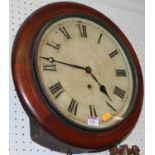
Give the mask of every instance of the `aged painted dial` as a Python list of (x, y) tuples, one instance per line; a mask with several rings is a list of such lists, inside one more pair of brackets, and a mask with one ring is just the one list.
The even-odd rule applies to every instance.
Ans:
[(60, 19), (49, 25), (42, 31), (37, 42), (37, 46), (35, 56), (35, 62), (38, 79), (46, 97), (51, 105), (53, 107), (66, 119), (75, 124), (83, 127), (99, 129), (107, 128), (112, 126), (123, 120), (125, 115), (128, 113), (131, 103), (133, 88), (133, 81), (132, 72), (126, 54), (117, 41), (109, 32), (98, 24), (88, 19), (77, 17), (68, 17), (66, 18)]

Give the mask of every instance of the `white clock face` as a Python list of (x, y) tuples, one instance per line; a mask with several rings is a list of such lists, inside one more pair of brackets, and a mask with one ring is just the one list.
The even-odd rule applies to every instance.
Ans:
[(35, 56), (37, 75), (42, 88), (51, 105), (65, 118), (78, 125), (89, 128), (102, 129), (110, 127), (123, 119), (129, 108), (132, 97), (133, 89), (133, 79), (131, 69), (127, 58), (122, 48), (113, 36), (105, 29), (92, 21), (78, 17), (72, 17), (59, 20), (47, 27), (45, 31), (43, 32), (39, 41)]

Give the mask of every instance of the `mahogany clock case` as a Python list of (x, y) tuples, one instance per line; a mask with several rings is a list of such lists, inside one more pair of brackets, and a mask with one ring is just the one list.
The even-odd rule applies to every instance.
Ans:
[[(36, 82), (36, 86), (37, 84), (38, 88), (41, 92), (42, 97), (44, 98), (45, 102), (50, 109), (51, 107), (51, 110), (54, 110), (58, 117), (60, 117), (59, 116), (65, 121), (69, 121), (71, 122), (66, 122), (64, 123), (68, 123), (74, 127), (76, 124), (70, 120), (66, 119), (63, 118), (66, 116), (60, 116), (61, 115), (55, 107), (51, 105), (49, 100), (47, 99), (49, 98), (44, 96), (46, 95), (42, 95), (45, 91), (41, 86), (39, 81), (40, 81), (38, 77), (38, 72), (37, 74), (38, 69), (36, 65), (36, 59), (37, 55), (36, 51), (38, 51), (40, 40), (45, 31), (53, 24), (58, 21), (65, 18), (78, 17), (83, 19), (87, 19), (94, 22), (103, 27), (111, 33), (119, 43), (126, 53), (125, 53), (128, 59), (130, 66), (131, 67), (134, 80), (133, 81), (133, 87), (134, 85), (132, 96), (131, 103), (130, 107), (126, 113), (123, 117), (123, 118), (127, 116), (130, 112), (132, 109), (134, 105), (135, 100), (137, 93), (137, 75), (135, 68), (134, 63), (130, 54), (129, 53), (128, 49), (124, 43), (122, 42), (117, 34), (117, 33), (107, 25), (103, 22), (98, 20), (95, 18), (91, 16), (86, 16), (82, 14), (78, 13), (78, 14), (65, 15), (58, 17), (56, 17), (48, 22), (40, 31), (35, 40), (32, 52), (32, 57), (31, 55), (32, 61), (31, 59), (32, 64), (32, 68), (34, 75), (34, 79)], [(97, 131), (101, 130), (102, 131), (107, 129), (105, 129), (87, 128), (87, 127), (77, 125), (79, 126), (75, 126), (80, 129), (85, 128), (85, 130), (93, 131), (99, 130)], [(112, 126), (108, 128), (107, 130), (110, 128), (114, 128), (119, 122), (119, 121)], [(83, 59), (85, 59), (84, 57)]]
[[(50, 135), (62, 142), (71, 146), (92, 151), (92, 150), (96, 150), (106, 149), (118, 143), (125, 138), (134, 127), (138, 119), (141, 110), (143, 98), (143, 82), (141, 70), (137, 57), (131, 45), (128, 40), (122, 32), (112, 21), (102, 14), (95, 10), (81, 4), (69, 2), (62, 2), (50, 4), (41, 8), (36, 11), (30, 16), (27, 19), (23, 24), (18, 32), (18, 33), (14, 42), (12, 53), (12, 70), (13, 78), (18, 95), (22, 105), (29, 116), (36, 124), (44, 130)], [(35, 56), (35, 51), (37, 50), (40, 36), (42, 36), (43, 32), (53, 23), (58, 20), (64, 18), (68, 18), (70, 17), (79, 17), (88, 19), (93, 21), (97, 23), (103, 27), (112, 34), (122, 47), (126, 53), (125, 53), (129, 61), (133, 76), (134, 80), (134, 88), (133, 95), (130, 108), (127, 113), (124, 120), (120, 123), (112, 127), (105, 130), (91, 130), (77, 125), (63, 117), (49, 102), (48, 98), (44, 95), (43, 90), (39, 83), (36, 75)]]

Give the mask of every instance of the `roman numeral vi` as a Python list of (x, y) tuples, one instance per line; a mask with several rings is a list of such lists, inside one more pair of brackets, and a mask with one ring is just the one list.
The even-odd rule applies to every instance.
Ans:
[(92, 117), (97, 117), (97, 114), (95, 109), (95, 105), (89, 105), (90, 115)]

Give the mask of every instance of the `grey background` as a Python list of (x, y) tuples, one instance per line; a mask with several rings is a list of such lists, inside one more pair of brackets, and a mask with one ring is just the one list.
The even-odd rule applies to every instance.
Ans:
[[(85, 4), (94, 8), (101, 12), (107, 16), (116, 23), (125, 34), (128, 38), (135, 50), (139, 59), (142, 68), (143, 76), (144, 78), (144, 68), (145, 64), (144, 59), (145, 39), (144, 41), (145, 29), (144, 25), (145, 19), (145, 1), (143, 0), (83, 0), (69, 0), (67, 1), (79, 2)], [(10, 127), (10, 155), (59, 155), (62, 153), (55, 152), (42, 147), (35, 143), (31, 141), (29, 131), (29, 120), (22, 107), (21, 106), (16, 93), (12, 79), (11, 70), (11, 66), (10, 69)], [(57, 2), (61, 0), (54, 1), (56, 0), (10, 0), (10, 59), (11, 57), (11, 53), (12, 45), (16, 35), (17, 31), (24, 20), (34, 11), (38, 8), (44, 5), (53, 2)], [(145, 139), (144, 134), (145, 134), (144, 117), (144, 106), (138, 122), (135, 128), (132, 132), (121, 144), (127, 144), (130, 146), (134, 145), (138, 145), (141, 151), (141, 155), (144, 155), (144, 143)], [(97, 155), (101, 154), (103, 155), (107, 155), (110, 153), (107, 151), (104, 152), (94, 153), (91, 154)], [(88, 155), (86, 152), (84, 155)]]

